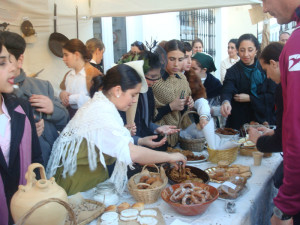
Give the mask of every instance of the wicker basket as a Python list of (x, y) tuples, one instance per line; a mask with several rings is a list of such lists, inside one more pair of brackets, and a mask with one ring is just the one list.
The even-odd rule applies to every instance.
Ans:
[[(206, 140), (205, 138), (195, 139), (190, 139), (182, 138), (179, 134), (179, 143), (181, 148), (185, 150), (189, 150), (195, 152), (199, 152), (203, 150), (205, 146)], [(189, 114), (199, 114), (195, 111), (186, 111), (182, 116), (180, 120), (179, 125), (178, 127), (181, 128), (181, 125), (183, 118)]]
[(245, 156), (251, 156), (252, 158), (252, 153), (255, 152), (257, 152), (258, 151), (256, 147), (250, 147), (252, 148), (246, 147), (240, 147), (239, 150), (239, 154)]
[[(252, 148), (242, 147), (240, 147), (239, 152), (240, 155), (247, 156), (251, 156), (252, 158), (252, 154), (253, 152), (257, 152), (258, 151), (256, 147)], [(272, 153), (264, 153), (263, 157), (271, 157), (272, 155)]]
[[(43, 200), (37, 203), (19, 219), (16, 223), (16, 225), (22, 225), (26, 224), (26, 221), (35, 210), (49, 203), (54, 202), (60, 204), (65, 207), (69, 214), (70, 222), (69, 224), (72, 225), (77, 225), (76, 217), (73, 210), (72, 209), (67, 202), (57, 198), (48, 198), (50, 199)], [(53, 215), (52, 216), (56, 216), (54, 215)], [(48, 215), (50, 216), (52, 215)]]
[(213, 163), (217, 163), (222, 160), (226, 160), (230, 163), (234, 162), (236, 160), (238, 152), (239, 146), (236, 147), (224, 150), (214, 150), (207, 147), (207, 149), (209, 156), (208, 161), (212, 162)]
[(104, 211), (105, 209), (105, 205), (103, 203), (96, 201), (88, 199), (84, 199), (85, 202), (99, 206), (100, 207), (96, 210), (95, 210), (94, 214), (90, 217), (79, 223), (76, 225), (84, 225), (88, 224), (92, 221), (99, 217)]
[[(158, 199), (160, 195), (162, 190), (164, 189), (168, 182), (168, 180), (167, 176), (166, 176), (163, 168), (161, 166), (161, 172), (163, 175), (162, 180), (163, 178), (163, 184), (159, 187), (158, 187), (151, 189), (141, 189), (133, 188), (134, 184), (134, 177), (138, 176), (140, 174), (136, 174), (130, 178), (127, 185), (128, 187), (128, 189), (131, 194), (137, 202), (142, 202), (146, 204), (150, 204), (156, 202)], [(155, 164), (155, 168), (156, 167), (158, 172), (150, 172), (151, 175), (156, 175), (161, 174), (159, 173), (159, 169)], [(145, 165), (142, 171), (144, 171), (146, 169), (147, 165)]]

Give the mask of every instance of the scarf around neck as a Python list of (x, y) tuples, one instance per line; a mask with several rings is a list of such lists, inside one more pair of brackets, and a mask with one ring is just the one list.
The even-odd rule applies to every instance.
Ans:
[(251, 92), (254, 96), (258, 97), (257, 92), (257, 86), (263, 83), (266, 78), (266, 75), (259, 70), (258, 67), (258, 60), (256, 60), (254, 64), (250, 66), (246, 66), (243, 62), (240, 61), (244, 72), (248, 79), (250, 79), (251, 85)]

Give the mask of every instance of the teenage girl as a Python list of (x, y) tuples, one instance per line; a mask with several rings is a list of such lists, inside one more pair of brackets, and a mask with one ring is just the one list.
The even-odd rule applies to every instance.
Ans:
[(63, 80), (60, 85), (61, 91), (59, 96), (61, 100), (63, 105), (66, 106), (69, 111), (70, 117), (71, 119), (73, 117), (77, 110), (79, 108), (90, 99), (89, 95), (89, 91), (91, 86), (91, 82), (94, 76), (101, 75), (101, 72), (89, 63), (91, 56), (83, 42), (78, 39), (70, 39), (63, 47), (63, 60), (65, 63), (71, 70), (65, 75)]

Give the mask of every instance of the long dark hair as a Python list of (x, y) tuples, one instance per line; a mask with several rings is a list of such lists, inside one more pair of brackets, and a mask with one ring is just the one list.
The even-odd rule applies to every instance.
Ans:
[(92, 57), (91, 53), (89, 52), (87, 48), (81, 40), (77, 39), (72, 39), (68, 41), (67, 41), (63, 48), (64, 49), (72, 53), (75, 53), (76, 51), (80, 53), (84, 61), (88, 62)]
[(105, 76), (97, 76), (93, 78), (92, 83), (93, 83), (90, 89), (90, 96), (93, 97), (95, 93), (101, 89), (104, 94), (105, 94), (112, 88), (116, 86), (120, 85), (121, 88), (123, 92), (125, 92), (129, 89), (133, 89), (137, 86), (136, 85), (142, 82), (141, 78), (135, 70), (129, 66), (125, 64), (120, 64), (116, 66), (115, 66), (108, 70)]
[(270, 60), (273, 60), (277, 62), (279, 61), (279, 57), (281, 53), (284, 46), (284, 44), (279, 42), (272, 42), (267, 46), (265, 47), (260, 55), (260, 59), (262, 59), (266, 64), (270, 64)]

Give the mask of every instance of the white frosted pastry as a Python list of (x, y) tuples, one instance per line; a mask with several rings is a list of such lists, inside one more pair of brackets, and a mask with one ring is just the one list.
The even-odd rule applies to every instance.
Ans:
[(137, 216), (131, 217), (126, 217), (120, 216), (120, 220), (125, 221), (130, 221), (138, 219), (137, 218)]
[(140, 213), (141, 216), (155, 216), (153, 217), (157, 216), (157, 211), (156, 211), (152, 209), (144, 209), (146, 210), (142, 210)]
[(137, 217), (139, 212), (137, 209), (125, 209), (127, 210), (124, 210), (119, 214), (123, 217)]

